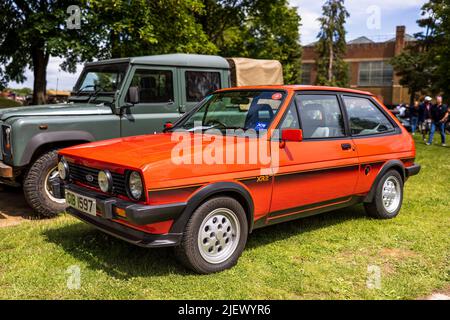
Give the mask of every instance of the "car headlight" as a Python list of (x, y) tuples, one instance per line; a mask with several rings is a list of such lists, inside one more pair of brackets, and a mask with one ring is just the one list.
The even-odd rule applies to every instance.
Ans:
[(101, 190), (102, 191), (106, 193), (111, 192), (113, 184), (112, 177), (111, 173), (108, 171), (100, 171), (98, 175), (98, 183)]
[(69, 166), (67, 162), (64, 158), (61, 158), (61, 159), (58, 164), (58, 169), (59, 175), (62, 180), (67, 180), (69, 177)]
[(142, 198), (143, 192), (143, 185), (142, 181), (141, 176), (138, 172), (134, 171), (133, 171), (129, 174), (128, 179), (128, 188), (129, 194), (132, 198), (136, 200), (140, 200)]
[(3, 131), (3, 150), (5, 154), (10, 155), (11, 153), (11, 127), (5, 126), (4, 125), (2, 129)]

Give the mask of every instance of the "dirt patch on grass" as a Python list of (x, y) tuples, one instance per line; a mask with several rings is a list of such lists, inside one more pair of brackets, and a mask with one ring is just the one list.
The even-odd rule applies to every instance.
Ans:
[(0, 227), (5, 227), (17, 225), (29, 219), (32, 215), (33, 211), (27, 204), (21, 189), (17, 188), (13, 188), (0, 185)]
[(410, 258), (415, 257), (418, 255), (416, 253), (412, 251), (407, 249), (391, 248), (385, 248), (380, 251), (380, 256), (385, 257), (397, 259)]

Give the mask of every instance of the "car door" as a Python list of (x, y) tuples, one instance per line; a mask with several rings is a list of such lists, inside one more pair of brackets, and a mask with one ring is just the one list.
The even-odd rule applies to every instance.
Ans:
[(188, 112), (194, 107), (206, 96), (217, 90), (227, 86), (225, 77), (222, 71), (217, 69), (206, 69), (184, 68), (178, 68), (178, 78), (181, 95), (181, 101), (179, 109), (180, 113)]
[(370, 189), (378, 173), (387, 161), (396, 159), (411, 160), (409, 154), (411, 147), (400, 138), (401, 129), (376, 100), (367, 96), (344, 94), (342, 98), (349, 121), (349, 128), (355, 144), (357, 148), (361, 166), (356, 193), (366, 194)]
[[(179, 85), (178, 87), (176, 68), (155, 66), (133, 66), (132, 75), (127, 81), (125, 87), (128, 93), (129, 87), (136, 87), (139, 93), (139, 103), (127, 107), (123, 107), (121, 119), (121, 136), (129, 136), (153, 133), (162, 131), (164, 123), (169, 121), (174, 122), (180, 115), (178, 107), (180, 103), (179, 96)], [(129, 99), (128, 94), (123, 97), (122, 107), (128, 104)]]
[(296, 94), (279, 127), (280, 131), (286, 128), (300, 128), (303, 132), (303, 140), (299, 142), (293, 141), (286, 141), (283, 148), (279, 148), (279, 167), (273, 169), (275, 173), (270, 214), (267, 220), (275, 220), (311, 214), (321, 209), (349, 203), (352, 199), (357, 181), (359, 167), (356, 149), (352, 140), (349, 136), (342, 105), (338, 96), (334, 93), (305, 93)]

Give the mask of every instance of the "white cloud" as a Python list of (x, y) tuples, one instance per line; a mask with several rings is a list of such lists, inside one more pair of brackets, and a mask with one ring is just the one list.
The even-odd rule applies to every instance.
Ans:
[[(63, 61), (63, 59), (56, 57), (51, 57), (48, 64), (47, 71), (47, 89), (56, 89), (58, 83), (58, 90), (72, 90), (78, 77), (82, 70), (83, 66), (82, 64), (77, 65), (76, 73), (71, 73), (65, 72), (60, 70), (60, 65)], [(34, 78), (33, 73), (30, 69), (27, 69), (25, 73), (27, 80), (23, 83), (10, 82), (8, 86), (14, 88), (19, 88), (26, 87), (33, 88), (33, 82)]]

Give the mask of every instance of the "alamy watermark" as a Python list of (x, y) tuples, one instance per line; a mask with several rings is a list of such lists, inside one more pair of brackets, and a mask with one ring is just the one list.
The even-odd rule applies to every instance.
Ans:
[(69, 275), (66, 282), (68, 290), (77, 290), (81, 288), (81, 268), (77, 265), (71, 265), (71, 266), (67, 268), (66, 273), (67, 274)]
[(377, 289), (377, 290), (381, 289), (381, 269), (379, 266), (373, 265), (368, 265), (367, 270), (367, 276), (366, 285), (368, 289)]
[[(226, 129), (224, 135), (221, 130), (215, 129), (210, 129), (206, 130), (194, 130), (194, 132), (183, 130), (174, 130), (171, 136), (171, 140), (176, 143), (171, 152), (171, 159), (173, 164), (178, 165), (195, 165), (199, 164), (214, 165), (258, 165), (261, 175), (270, 175), (278, 172), (279, 164), (280, 143), (278, 130), (261, 130), (257, 131), (252, 129), (247, 130), (239, 129)], [(194, 124), (194, 127), (201, 128), (201, 122)]]
[(66, 20), (66, 25), (69, 30), (80, 29), (81, 29), (81, 11), (79, 6), (75, 5), (70, 5), (67, 9), (66, 11), (69, 16)]

